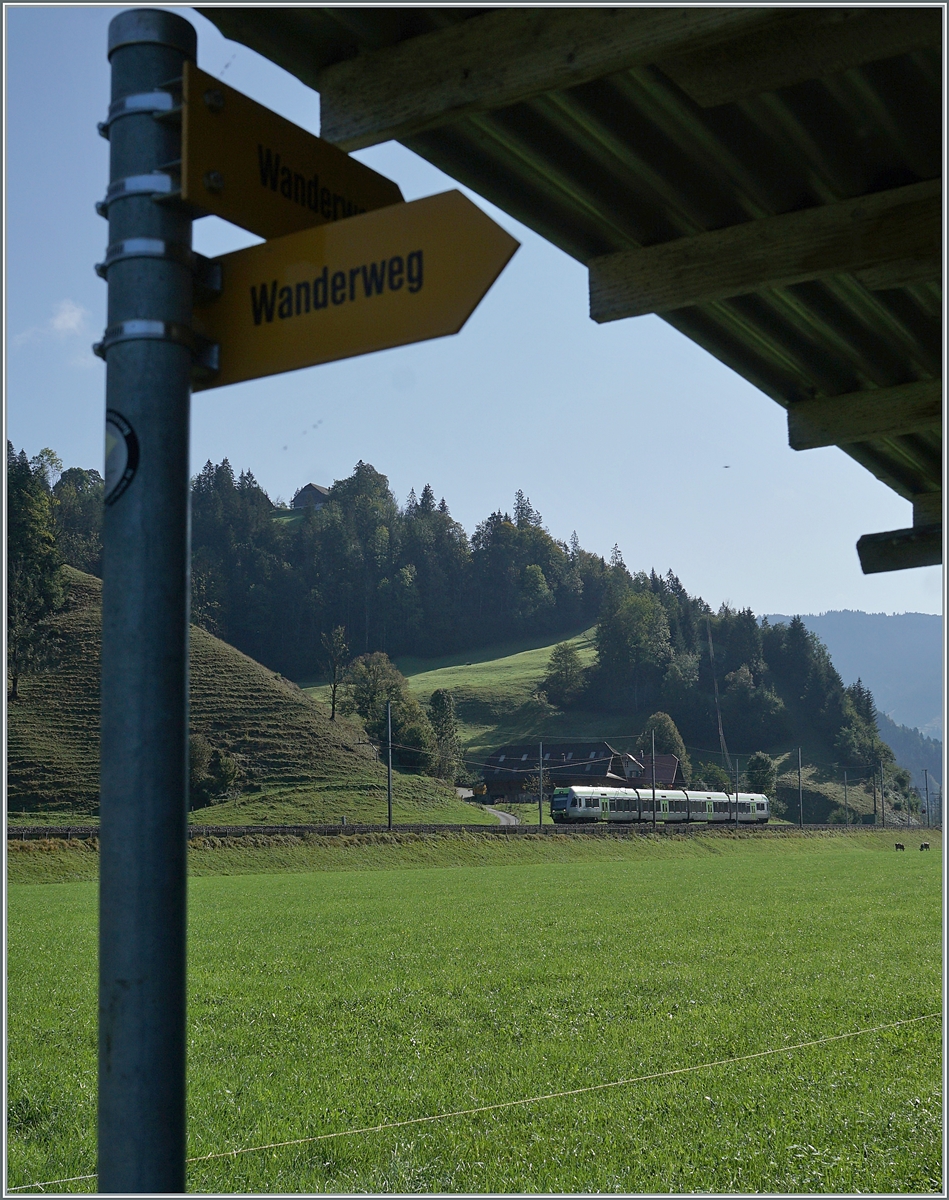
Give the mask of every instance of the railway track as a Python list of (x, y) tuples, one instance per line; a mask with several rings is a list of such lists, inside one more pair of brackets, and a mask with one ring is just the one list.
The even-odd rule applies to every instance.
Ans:
[[(648, 836), (680, 837), (701, 834), (729, 835), (735, 832), (735, 825), (709, 825), (703, 822), (685, 822), (672, 825), (644, 825), (592, 824), (546, 825), (541, 828), (530, 824), (488, 826), (467, 824), (401, 824), (392, 826), (392, 834), (438, 834), (461, 833), (513, 838), (529, 836), (643, 837)], [(389, 833), (385, 824), (348, 824), (328, 825), (293, 825), (243, 826), (191, 824), (188, 831), (189, 840), (258, 837), (328, 837)], [(941, 832), (939, 827), (851, 825), (807, 823), (802, 827), (796, 824), (739, 825), (743, 836), (799, 835), (803, 832), (834, 832), (842, 835), (873, 830), (913, 836)], [(73, 824), (60, 826), (8, 826), (7, 840), (90, 840), (98, 838), (99, 826)]]

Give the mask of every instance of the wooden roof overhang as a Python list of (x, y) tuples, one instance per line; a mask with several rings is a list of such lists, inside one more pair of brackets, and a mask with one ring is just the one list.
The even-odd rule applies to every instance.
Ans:
[(790, 446), (799, 450), (835, 444), (913, 505), (912, 527), (862, 537), (857, 548), (866, 573), (942, 562), (942, 308), (943, 6), (848, 8), (778, 6), (753, 8), (201, 8), (224, 35), (257, 50), (319, 91), (322, 136), (350, 151), (395, 138), (589, 267), (591, 317), (602, 322), (654, 312), (787, 409)]

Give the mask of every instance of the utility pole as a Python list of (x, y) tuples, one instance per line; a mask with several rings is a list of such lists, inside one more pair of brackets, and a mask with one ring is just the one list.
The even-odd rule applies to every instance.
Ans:
[(927, 823), (927, 827), (931, 827), (930, 797), (928, 775), (928, 769), (924, 769), (924, 770), (926, 805)]
[(875, 770), (871, 770), (871, 776), (873, 791), (873, 800), (874, 828), (878, 823), (877, 800), (877, 791), (875, 774)]
[(848, 780), (847, 771), (845, 768), (844, 773), (845, 806), (845, 823), (849, 824), (849, 814), (848, 791)]
[(190, 391), (197, 342), (191, 328), (195, 258), (191, 251), (192, 211), (173, 201), (179, 186), (171, 164), (181, 162), (181, 125), (167, 118), (179, 110), (183, 65), (196, 59), (196, 30), (170, 9), (129, 9), (111, 19), (108, 34), (112, 102), (100, 132), (110, 141), (110, 183), (97, 211), (108, 220), (108, 250), (99, 271), (108, 282), (108, 326), (95, 351), (107, 362), (101, 671), (98, 1114), (97, 1190), (102, 1193), (182, 1193), (185, 1189), (186, 932), (186, 865), (188, 790), (189, 452)]
[(655, 730), (652, 730), (652, 745), (651, 764), (652, 768), (651, 772), (652, 780), (652, 803), (653, 827), (655, 830), (657, 824), (656, 803), (656, 783), (655, 760)]
[(803, 829), (803, 799), (802, 776), (802, 754), (800, 746), (798, 752), (798, 774), (799, 796), (799, 824), (801, 829)]
[(387, 699), (387, 737), (388, 741), (387, 764), (387, 824), (388, 830), (392, 831), (392, 740), (391, 717), (391, 701)]
[(739, 822), (739, 757), (736, 753), (735, 762), (735, 775), (736, 793), (735, 818), (736, 830)]
[(541, 741), (539, 745), (539, 781), (538, 804), (538, 822), (539, 830), (542, 831), (543, 821), (543, 765), (544, 761), (543, 756), (543, 742)]
[(885, 808), (885, 781), (883, 760), (880, 761), (881, 770), (881, 775), (880, 796), (882, 819), (882, 825), (884, 829), (886, 827)]

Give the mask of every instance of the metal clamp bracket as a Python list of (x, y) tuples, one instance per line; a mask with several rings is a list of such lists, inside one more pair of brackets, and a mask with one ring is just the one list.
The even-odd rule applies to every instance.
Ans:
[(113, 122), (122, 117), (132, 115), (150, 114), (157, 119), (168, 119), (180, 115), (181, 109), (180, 95), (170, 91), (157, 90), (152, 92), (127, 95), (113, 102), (110, 106), (106, 121), (98, 123), (98, 131), (102, 137), (108, 139), (110, 135), (110, 128)]
[(95, 271), (100, 278), (107, 278), (108, 269), (117, 262), (135, 258), (156, 258), (176, 262), (191, 268), (193, 264), (193, 252), (185, 245), (156, 238), (139, 237), (127, 239), (111, 244), (107, 249), (104, 262), (95, 264)]
[(110, 184), (104, 200), (96, 203), (96, 211), (100, 216), (107, 217), (109, 206), (115, 201), (133, 196), (150, 195), (156, 199), (171, 199), (180, 193), (180, 182), (175, 176), (160, 172), (153, 172), (149, 174), (125, 177)]
[(219, 370), (219, 345), (197, 334), (188, 327), (179, 323), (138, 318), (127, 320), (107, 328), (101, 342), (95, 343), (92, 348), (94, 353), (105, 360), (109, 348), (119, 343), (143, 340), (158, 340), (182, 345), (191, 351), (193, 362), (193, 376), (200, 379), (207, 379)]
[(208, 258), (193, 251), (183, 244), (156, 238), (139, 237), (126, 239), (108, 246), (104, 262), (95, 264), (95, 271), (100, 278), (106, 279), (109, 268), (117, 262), (138, 258), (154, 258), (178, 263), (193, 271), (195, 292), (201, 300), (210, 300), (221, 294), (222, 286), (222, 266), (220, 262)]

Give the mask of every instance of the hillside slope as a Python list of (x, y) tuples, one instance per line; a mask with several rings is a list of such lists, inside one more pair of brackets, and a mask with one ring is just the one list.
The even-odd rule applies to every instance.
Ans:
[[(357, 726), (342, 719), (332, 723), (299, 688), (198, 627), (191, 626), (191, 729), (234, 758), (241, 769), (241, 795), (199, 811), (195, 819), (213, 819), (214, 823), (302, 822), (383, 820), (385, 812), (385, 770)], [(8, 807), (11, 817), (32, 820), (96, 816), (98, 809), (99, 665), (101, 625), (101, 580), (66, 567), (70, 592), (58, 622), (62, 647), (58, 669), (23, 681), (20, 701), (8, 704)], [(478, 821), (481, 810), (458, 801), (453, 791), (429, 779), (397, 774), (394, 786), (394, 818), (398, 821)]]
[[(424, 703), (436, 688), (448, 688), (455, 698), (460, 740), (470, 769), (477, 772), (487, 753), (505, 744), (546, 740), (607, 740), (619, 750), (634, 749), (645, 714), (626, 716), (620, 714), (572, 708), (565, 712), (551, 706), (536, 695), (555, 643), (522, 650), (516, 643), (493, 648), (497, 656), (490, 659), (486, 653), (469, 653), (467, 662), (458, 657), (438, 660), (403, 659), (398, 661), (413, 693)], [(870, 821), (875, 807), (872, 781), (858, 780), (852, 771), (845, 791), (842, 771), (830, 761), (825, 749), (804, 744), (800, 794), (797, 775), (797, 749), (791, 745), (762, 746), (778, 761), (777, 797), (790, 821), (797, 821), (802, 799), (805, 821), (849, 820)], [(687, 746), (695, 766), (702, 761), (719, 762), (720, 756), (715, 744), (714, 730), (710, 728), (708, 742), (703, 746)], [(586, 665), (595, 658), (592, 628), (570, 639)], [(892, 811), (887, 799), (887, 822), (902, 823), (906, 815)], [(306, 690), (324, 702), (329, 688), (317, 685)], [(743, 769), (747, 752), (758, 748), (738, 746)]]

